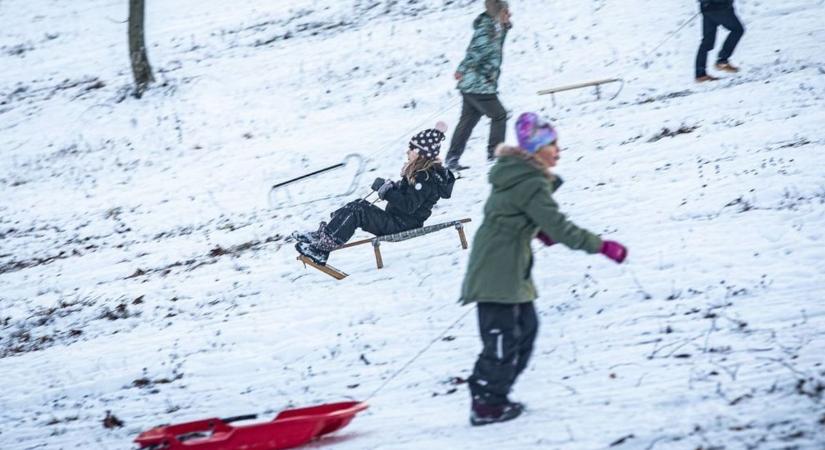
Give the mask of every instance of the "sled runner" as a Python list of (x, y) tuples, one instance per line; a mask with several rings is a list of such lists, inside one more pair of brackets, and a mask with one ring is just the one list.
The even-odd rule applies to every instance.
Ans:
[(317, 264), (309, 258), (300, 254), (296, 259), (300, 261), (306, 266), (308, 265), (320, 271), (329, 275), (338, 280), (341, 280), (349, 275), (332, 266), (328, 264), (322, 265)]
[(235, 421), (256, 419), (257, 415), (241, 416), (224, 419), (215, 418), (172, 425), (160, 426), (141, 433), (135, 440), (141, 450), (277, 450), (294, 448), (308, 443), (324, 435), (338, 430), (346, 426), (357, 413), (367, 409), (367, 403), (351, 401), (281, 411), (273, 421), (243, 426), (233, 426), (228, 424)]
[(538, 95), (546, 95), (550, 93), (554, 107), (556, 105), (555, 98), (555, 93), (579, 89), (592, 86), (595, 87), (595, 94), (600, 101), (601, 97), (601, 85), (613, 83), (622, 83), (618, 91), (609, 100), (615, 99), (621, 92), (624, 86), (624, 80), (617, 78), (611, 78), (609, 79), (605, 79), (587, 82), (564, 86), (543, 90), (537, 92)]

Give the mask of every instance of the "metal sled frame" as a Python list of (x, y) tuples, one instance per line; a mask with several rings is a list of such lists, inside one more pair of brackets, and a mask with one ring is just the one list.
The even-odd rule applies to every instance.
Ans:
[(613, 83), (621, 83), (619, 90), (609, 100), (615, 99), (622, 92), (624, 85), (624, 80), (619, 78), (608, 78), (610, 79), (605, 79), (581, 83), (564, 86), (543, 90), (537, 92), (538, 95), (545, 95), (550, 94), (555, 107), (556, 103), (555, 98), (555, 93), (585, 88), (591, 86), (595, 87), (595, 94), (600, 101), (601, 97), (601, 85)]
[[(268, 198), (270, 209), (279, 209), (290, 206), (296, 206), (303, 205), (344, 196), (349, 196), (355, 192), (359, 185), (359, 180), (361, 176), (365, 171), (366, 165), (366, 160), (362, 155), (355, 153), (346, 156), (343, 162), (318, 170), (309, 173), (274, 185), (270, 189)], [(358, 168), (348, 189), (342, 193), (328, 196), (307, 201), (296, 203), (291, 202), (287, 205), (278, 205), (274, 200), (274, 194), (279, 190), (284, 190), (290, 202), (292, 198), (287, 189), (289, 185), (311, 178), (319, 176), (327, 172), (332, 171), (347, 166), (350, 160), (358, 163)]]
[(468, 246), (463, 224), (470, 222), (472, 219), (467, 218), (458, 220), (431, 225), (393, 234), (380, 236), (351, 242), (342, 246), (339, 250), (369, 243), (373, 246), (377, 269), (384, 268), (383, 259), (380, 250), (380, 246), (381, 242), (399, 242), (414, 238), (452, 227), (456, 229), (458, 233), (462, 248), (466, 250)]

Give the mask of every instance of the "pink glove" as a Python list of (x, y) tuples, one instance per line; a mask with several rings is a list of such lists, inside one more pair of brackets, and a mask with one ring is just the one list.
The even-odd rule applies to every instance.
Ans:
[(547, 246), (551, 246), (555, 244), (556, 242), (546, 234), (545, 233), (540, 231), (537, 235), (536, 238), (540, 240), (543, 244)]
[(616, 241), (606, 240), (605, 242), (604, 240), (600, 252), (607, 257), (618, 263), (622, 263), (625, 259), (628, 253), (626, 247)]

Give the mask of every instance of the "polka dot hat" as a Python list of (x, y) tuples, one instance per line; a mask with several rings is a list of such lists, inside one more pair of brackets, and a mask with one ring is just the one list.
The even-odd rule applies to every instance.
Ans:
[(441, 144), (445, 139), (445, 133), (447, 126), (442, 122), (438, 122), (434, 128), (427, 129), (420, 132), (413, 136), (409, 144), (411, 149), (415, 149), (420, 156), (428, 160), (433, 160), (439, 156)]

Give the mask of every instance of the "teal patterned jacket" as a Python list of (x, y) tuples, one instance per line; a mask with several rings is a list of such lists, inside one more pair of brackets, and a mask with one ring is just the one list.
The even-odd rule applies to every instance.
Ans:
[(474, 33), (465, 57), (456, 70), (461, 73), (462, 77), (458, 84), (458, 89), (464, 94), (496, 94), (503, 56), (503, 45), (508, 29), (507, 27), (502, 27), (498, 21), (486, 13), (482, 13), (473, 21)]

